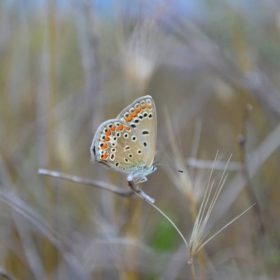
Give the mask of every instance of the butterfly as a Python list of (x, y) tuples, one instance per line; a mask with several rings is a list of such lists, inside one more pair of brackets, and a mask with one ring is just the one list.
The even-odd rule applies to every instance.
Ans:
[(115, 170), (128, 174), (127, 180), (137, 183), (148, 181), (147, 180), (146, 176), (154, 172), (158, 168), (153, 164), (155, 155), (157, 128), (157, 120), (155, 104), (151, 96), (147, 95), (137, 99), (124, 109), (121, 112), (115, 119), (111, 119), (104, 122), (99, 126), (94, 136), (90, 149), (92, 161), (101, 163)]

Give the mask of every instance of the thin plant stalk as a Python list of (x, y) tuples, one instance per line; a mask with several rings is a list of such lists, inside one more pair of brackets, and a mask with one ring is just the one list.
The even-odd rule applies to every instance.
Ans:
[[(239, 218), (254, 206), (254, 204), (248, 208), (229, 222), (213, 235), (207, 239), (208, 233), (204, 233), (206, 225), (209, 219), (213, 209), (221, 192), (223, 187), (225, 184), (227, 177), (225, 173), (227, 166), (226, 165), (213, 196), (210, 201), (210, 197), (215, 183), (214, 179), (211, 183), (212, 173), (217, 157), (218, 153), (217, 153), (213, 164), (213, 168), (209, 177), (209, 179), (205, 190), (203, 199), (200, 208), (192, 233), (191, 238), (189, 244), (190, 250), (189, 257), (190, 255), (189, 264), (192, 264), (194, 256), (210, 241), (218, 234), (227, 227)], [(230, 157), (227, 164), (229, 163)]]
[[(109, 184), (108, 185), (100, 181), (96, 180), (92, 180), (66, 174), (41, 168), (38, 171), (39, 174), (67, 180), (79, 183), (81, 183), (111, 191), (117, 194), (122, 195), (124, 195), (123, 194), (122, 190), (116, 187), (114, 187)], [(146, 195), (134, 182), (133, 187), (130, 186), (133, 193), (134, 193), (141, 198), (151, 205), (154, 208), (163, 216), (168, 220), (178, 233), (182, 239), (185, 244), (188, 251), (189, 253), (189, 246), (187, 241), (179, 229), (171, 219), (161, 210), (156, 206), (153, 204), (155, 200)], [(131, 192), (128, 193), (131, 194)]]
[[(218, 153), (217, 151), (213, 165), (210, 175), (206, 187), (201, 205), (194, 224), (190, 242), (189, 244), (179, 229), (171, 219), (159, 208), (154, 204), (154, 199), (150, 197), (140, 189), (137, 185), (133, 180), (129, 180), (131, 176), (128, 176), (128, 184), (131, 189), (133, 193), (140, 197), (148, 203), (162, 215), (166, 219), (167, 219), (181, 237), (187, 249), (189, 257), (188, 264), (190, 265), (192, 277), (192, 280), (196, 280), (196, 275), (194, 266), (193, 261), (194, 256), (210, 241), (218, 234), (227, 227), (243, 215), (252, 208), (256, 204), (254, 204), (248, 208), (229, 222), (213, 235), (207, 239), (208, 233), (204, 234), (205, 228), (208, 221), (222, 189), (226, 181), (227, 177), (225, 173), (227, 166), (226, 165), (213, 196), (213, 197), (210, 201), (210, 197), (215, 183), (215, 179), (211, 181), (215, 163), (217, 159)], [(39, 169), (38, 173), (42, 174), (69, 180), (82, 183), (87, 182), (88, 185), (91, 185), (89, 181), (91, 180), (69, 175), (43, 169)], [(103, 189), (111, 191), (108, 187)], [(231, 157), (230, 157), (227, 163), (228, 164)], [(103, 188), (103, 186), (99, 186), (97, 187)], [(202, 273), (202, 278), (205, 275)]]
[(121, 188), (119, 188), (111, 184), (98, 180), (94, 180), (80, 177), (51, 170), (40, 168), (37, 172), (41, 175), (45, 175), (70, 181), (87, 185), (103, 189), (104, 190), (109, 191), (118, 195), (123, 196), (130, 196), (134, 193), (133, 192), (129, 190), (125, 190)]
[[(244, 214), (248, 211), (254, 206), (257, 204), (255, 203), (234, 218), (219, 230), (213, 235), (206, 240), (206, 241), (201, 244), (197, 250), (197, 252), (203, 247), (217, 235), (227, 227), (234, 222)], [(204, 240), (206, 236), (202, 239), (202, 241)]]
[[(66, 174), (41, 168), (37, 172), (42, 175), (46, 175), (62, 179), (64, 179), (75, 182), (80, 183), (81, 183), (100, 188), (113, 192), (120, 195), (124, 195), (123, 194), (122, 190), (116, 187), (114, 187), (108, 184), (108, 185), (103, 183), (103, 182), (96, 180), (92, 180)], [(181, 237), (185, 244), (188, 250), (189, 246), (186, 240), (181, 232), (172, 220), (162, 211), (156, 206), (153, 204), (155, 200), (148, 198), (147, 200), (146, 194), (138, 191), (138, 189), (136, 190), (132, 189), (133, 193), (140, 197), (148, 203), (153, 207), (169, 221)], [(131, 193), (130, 191), (129, 194)]]
[[(187, 169), (185, 169), (184, 176), (180, 176), (180, 178), (174, 178), (173, 181), (177, 182), (178, 188), (183, 192), (187, 199), (190, 212), (194, 226), (197, 219), (197, 196), (195, 195), (193, 183)], [(176, 141), (174, 136), (175, 134), (174, 129), (171, 123), (170, 117), (166, 108), (165, 113), (165, 117), (170, 141), (172, 150), (177, 164), (181, 169), (185, 164), (185, 160), (182, 156), (182, 153), (180, 152), (178, 147), (180, 146)], [(200, 251), (198, 255), (200, 270), (201, 280), (205, 280), (205, 269), (204, 252)], [(198, 126), (195, 133), (194, 144), (193, 155), (197, 154), (198, 145), (200, 136), (200, 126)], [(194, 177), (194, 168), (191, 173)]]
[[(49, 55), (48, 64), (48, 71), (47, 75), (49, 84), (48, 85), (49, 87), (47, 93), (48, 97), (47, 122), (47, 137), (48, 161), (48, 166), (53, 166), (53, 149), (54, 145), (53, 144), (55, 132), (55, 120), (52, 115), (52, 111), (55, 103), (56, 95), (56, 69), (57, 55), (56, 43), (57, 45), (56, 36), (56, 0), (48, 0), (47, 3), (47, 9), (46, 13), (47, 21), (47, 37), (48, 57)], [(54, 266), (58, 261), (58, 255), (56, 251), (53, 251), (47, 239), (44, 243), (44, 257), (46, 269), (47, 273), (53, 270)], [(49, 205), (55, 204), (55, 200), (56, 194), (50, 187), (46, 192), (46, 198)], [(46, 214), (46, 218), (50, 224), (54, 225), (55, 221), (55, 209), (51, 207), (51, 211)]]
[(196, 275), (194, 266), (193, 261), (190, 265), (191, 269), (192, 280), (196, 280)]
[(171, 219), (161, 210), (154, 204), (148, 200), (147, 200), (141, 196), (142, 195), (135, 191), (134, 192), (134, 193), (143, 199), (159, 212), (159, 213), (167, 219), (175, 229), (181, 237), (187, 248), (189, 251), (189, 245), (187, 241), (179, 229)]

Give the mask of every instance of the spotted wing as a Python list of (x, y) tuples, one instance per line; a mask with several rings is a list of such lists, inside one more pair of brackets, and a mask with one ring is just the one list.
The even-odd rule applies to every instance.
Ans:
[(144, 148), (146, 155), (146, 166), (149, 167), (153, 164), (155, 153), (156, 146), (157, 126), (157, 120), (156, 109), (155, 104), (151, 96), (147, 95), (137, 99), (131, 104), (122, 111), (117, 117), (120, 121), (126, 122), (132, 129), (135, 133), (141, 144)]
[(118, 119), (113, 119), (105, 122), (100, 125), (95, 134), (91, 147), (91, 152), (92, 160), (102, 163), (112, 168), (125, 173), (130, 173), (140, 168), (145, 166), (147, 159), (146, 152), (135, 130), (128, 124)]

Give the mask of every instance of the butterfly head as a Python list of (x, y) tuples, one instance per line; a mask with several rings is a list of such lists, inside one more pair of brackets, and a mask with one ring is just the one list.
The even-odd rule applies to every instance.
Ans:
[(146, 175), (147, 176), (154, 172), (158, 168), (153, 164), (149, 167), (145, 166), (142, 168), (140, 168), (127, 176), (127, 181), (134, 181), (135, 183), (139, 183), (147, 181)]

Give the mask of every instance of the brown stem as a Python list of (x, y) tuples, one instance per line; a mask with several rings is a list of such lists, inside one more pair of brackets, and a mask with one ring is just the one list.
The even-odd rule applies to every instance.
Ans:
[(63, 173), (55, 171), (44, 169), (39, 169), (38, 172), (40, 174), (58, 178), (63, 179), (77, 183), (79, 183), (95, 187), (100, 188), (104, 190), (109, 191), (121, 196), (130, 196), (134, 193), (133, 192), (129, 190), (124, 190), (113, 185), (102, 181), (96, 180), (92, 180), (87, 178), (83, 178)]
[(127, 179), (128, 185), (132, 190), (133, 191), (137, 193), (146, 201), (150, 203), (154, 203), (155, 201), (156, 200), (152, 198), (145, 193), (136, 183), (132, 175), (131, 174), (127, 176)]
[(196, 275), (194, 267), (193, 260), (190, 265), (191, 267), (192, 280), (196, 280)]

